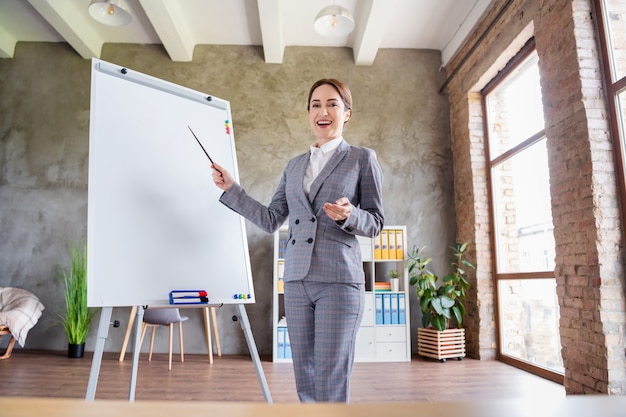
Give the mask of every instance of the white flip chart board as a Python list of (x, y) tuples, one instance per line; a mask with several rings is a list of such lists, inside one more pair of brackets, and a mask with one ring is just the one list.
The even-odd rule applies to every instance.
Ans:
[(97, 59), (92, 59), (89, 149), (88, 214), (88, 306), (93, 307), (168, 305), (171, 290), (207, 290), (210, 304), (242, 304), (255, 302), (244, 219), (217, 201), (222, 192), (214, 185), (209, 160), (189, 129), (191, 127), (212, 159), (230, 171), (238, 182), (238, 171), (229, 102), (224, 100)]

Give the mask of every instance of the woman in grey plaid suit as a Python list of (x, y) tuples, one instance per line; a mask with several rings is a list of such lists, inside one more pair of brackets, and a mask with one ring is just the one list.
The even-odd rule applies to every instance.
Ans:
[(284, 277), (285, 311), (292, 352), (297, 391), (301, 402), (348, 402), (356, 338), (364, 310), (364, 274), (360, 249), (355, 234), (375, 238), (383, 228), (384, 218), (382, 196), (382, 172), (373, 149), (349, 145), (343, 138), (344, 125), (351, 117), (352, 99), (351, 92), (343, 82), (333, 79), (322, 79), (313, 84), (310, 90), (307, 107), (311, 127), (317, 138), (306, 153), (295, 157), (288, 162), (277, 188), (269, 204), (265, 205), (251, 198), (224, 168), (217, 164), (212, 165), (214, 183), (224, 191), (219, 201), (269, 233), (273, 233), (289, 218), (289, 226)]

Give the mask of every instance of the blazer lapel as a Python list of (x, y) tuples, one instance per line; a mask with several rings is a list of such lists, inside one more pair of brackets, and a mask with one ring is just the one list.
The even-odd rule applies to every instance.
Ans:
[(313, 215), (314, 213), (311, 203), (305, 192), (303, 184), (304, 180), (305, 173), (309, 162), (310, 156), (310, 151), (302, 155), (300, 160), (295, 164), (297, 169), (294, 169), (294, 178), (296, 178), (298, 189), (297, 197), (303, 207), (307, 208)]
[(332, 157), (324, 167), (317, 177), (313, 182), (309, 194), (309, 200), (313, 201), (318, 193), (322, 185), (326, 179), (333, 171), (347, 154), (350, 148), (350, 146), (344, 139), (336, 150)]

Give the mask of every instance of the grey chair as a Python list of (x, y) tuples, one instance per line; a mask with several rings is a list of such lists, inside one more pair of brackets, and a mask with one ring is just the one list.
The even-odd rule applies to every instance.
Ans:
[(148, 327), (152, 327), (151, 342), (149, 352), (149, 361), (151, 361), (156, 327), (161, 326), (169, 326), (169, 371), (172, 367), (172, 351), (173, 329), (174, 322), (179, 324), (179, 340), (180, 346), (181, 362), (184, 362), (183, 334), (182, 323), (189, 318), (185, 316), (181, 316), (179, 308), (147, 308), (144, 312), (140, 345), (142, 345), (145, 334)]

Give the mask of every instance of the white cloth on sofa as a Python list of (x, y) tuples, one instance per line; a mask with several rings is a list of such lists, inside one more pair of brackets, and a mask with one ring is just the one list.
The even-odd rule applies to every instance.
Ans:
[(12, 335), (16, 339), (20, 346), (24, 347), (27, 335), (29, 331), (38, 321), (45, 307), (35, 295), (26, 290), (12, 287), (0, 287), (0, 324), (8, 327)]

